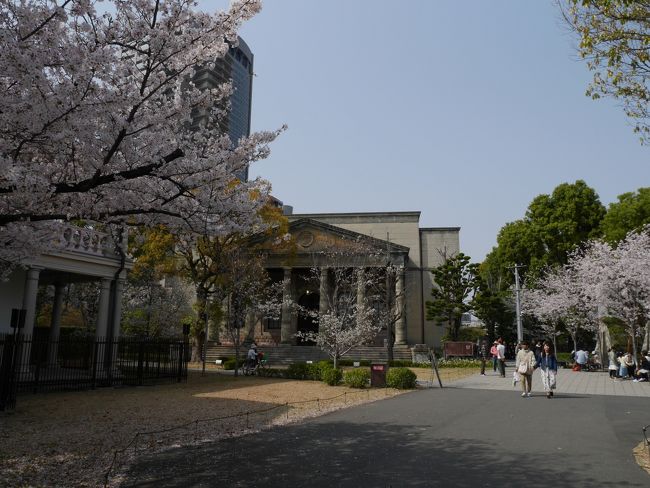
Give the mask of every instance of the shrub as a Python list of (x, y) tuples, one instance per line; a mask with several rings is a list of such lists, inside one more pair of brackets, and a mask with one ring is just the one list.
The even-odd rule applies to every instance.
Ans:
[[(227, 358), (223, 363), (223, 369), (226, 370), (234, 370), (237, 366), (237, 362), (235, 358)], [(239, 363), (240, 367), (244, 362), (244, 360), (240, 360)]]
[(294, 363), (290, 364), (286, 370), (286, 377), (290, 379), (304, 380), (308, 378), (310, 372), (308, 368), (309, 365), (305, 363)]
[(363, 388), (367, 386), (370, 380), (370, 372), (366, 369), (356, 369), (345, 372), (344, 377), (344, 383), (348, 386), (355, 388)]
[(328, 368), (324, 368), (321, 372), (321, 376), (323, 381), (327, 384), (331, 386), (335, 386), (341, 383), (343, 376), (342, 372), (339, 368), (335, 369), (332, 367)]
[(315, 364), (307, 364), (307, 379), (309, 379), (319, 381), (322, 379), (321, 370), (321, 366), (317, 363)]
[(408, 368), (400, 367), (389, 369), (386, 378), (387, 386), (399, 389), (411, 389), (416, 387), (416, 374)]

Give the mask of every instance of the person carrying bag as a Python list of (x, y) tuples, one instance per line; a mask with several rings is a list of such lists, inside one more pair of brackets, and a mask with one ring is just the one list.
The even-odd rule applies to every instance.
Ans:
[(526, 341), (522, 341), (521, 348), (517, 353), (515, 367), (520, 376), (522, 391), (522, 397), (531, 397), (532, 380), (532, 376), (536, 363), (535, 355), (529, 348), (529, 343)]

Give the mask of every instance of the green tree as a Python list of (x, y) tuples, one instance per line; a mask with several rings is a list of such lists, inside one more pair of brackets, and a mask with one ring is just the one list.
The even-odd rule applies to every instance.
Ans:
[(635, 192), (629, 192), (618, 196), (618, 202), (611, 203), (602, 222), (602, 229), (605, 239), (610, 243), (615, 244), (623, 239), (631, 231), (639, 230), (645, 225), (650, 223), (650, 187), (640, 188)]
[(515, 264), (524, 265), (522, 280), (527, 273), (532, 277), (537, 276), (546, 267), (566, 263), (568, 254), (586, 240), (600, 235), (600, 224), (606, 212), (596, 192), (580, 179), (573, 183), (564, 183), (557, 186), (550, 195), (544, 194), (538, 196), (529, 204), (524, 218), (507, 224), (500, 231), (497, 238), (497, 244), (488, 255), (481, 267), (481, 272), (484, 279), (489, 275), (499, 283), (499, 290), (504, 290), (512, 286), (514, 279), (511, 267)]
[(559, 0), (558, 2), (567, 23), (579, 38), (578, 50), (581, 57), (586, 60), (589, 70), (593, 72), (593, 79), (587, 90), (586, 94), (597, 100), (602, 96), (612, 97), (621, 101), (626, 115), (633, 119), (636, 132), (640, 133), (642, 142), (647, 143), (650, 127), (648, 123), (650, 94), (648, 79), (650, 72), (650, 2), (646, 0)]
[(448, 331), (447, 335), (453, 340), (458, 340), (462, 314), (472, 310), (471, 299), (477, 291), (481, 280), (478, 275), (478, 264), (470, 262), (472, 258), (460, 253), (454, 256), (446, 258), (443, 264), (431, 270), (436, 286), (431, 290), (432, 300), (426, 302), (427, 314), (427, 320), (435, 321), (437, 325), (447, 327)]

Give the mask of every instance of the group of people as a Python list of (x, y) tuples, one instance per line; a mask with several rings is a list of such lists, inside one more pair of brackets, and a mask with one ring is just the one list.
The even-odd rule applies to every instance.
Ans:
[(649, 380), (650, 366), (650, 352), (643, 350), (642, 355), (641, 362), (638, 369), (631, 353), (629, 351), (623, 354), (617, 354), (613, 348), (608, 349), (608, 360), (609, 364), (608, 368), (610, 378), (623, 380), (627, 379), (631, 379), (635, 382), (643, 382)]
[[(531, 397), (532, 376), (535, 369), (539, 369), (542, 381), (547, 398), (552, 398), (556, 385), (558, 363), (551, 342), (545, 342), (534, 352), (527, 341), (522, 341), (516, 354), (515, 363), (516, 370), (514, 374), (515, 380), (521, 383), (522, 397)], [(492, 345), (488, 352), (486, 341), (481, 342), (479, 346), (479, 357), (481, 361), (481, 375), (485, 375), (485, 368), (488, 357), (492, 357), (493, 370), (498, 373), (502, 378), (506, 377), (505, 370), (506, 362), (505, 353), (506, 349), (503, 339), (499, 337)]]
[[(526, 341), (522, 341), (518, 346), (515, 359), (515, 371), (513, 375), (513, 383), (520, 382), (522, 391), (521, 397), (531, 397), (533, 372), (538, 369), (547, 399), (553, 398), (557, 378), (558, 362), (552, 344), (548, 341), (537, 343), (534, 350), (530, 349), (530, 344)], [(637, 369), (632, 353), (618, 354), (611, 347), (608, 352), (609, 372), (611, 378), (631, 379), (635, 382), (650, 381), (650, 351), (642, 351), (642, 359)], [(478, 355), (481, 361), (481, 375), (485, 375), (486, 362), (491, 357), (494, 372), (498, 372), (501, 377), (505, 378), (505, 357), (506, 349), (503, 340), (499, 337), (488, 350), (488, 344), (485, 340), (479, 344)], [(588, 370), (589, 364), (594, 364), (601, 368), (601, 361), (595, 351), (590, 358), (589, 352), (579, 348), (573, 355), (577, 371)]]

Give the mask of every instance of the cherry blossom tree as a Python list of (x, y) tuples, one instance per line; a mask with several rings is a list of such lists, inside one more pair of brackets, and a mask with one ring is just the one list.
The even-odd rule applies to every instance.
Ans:
[[(211, 90), (199, 90), (192, 81), (195, 68), (222, 58), (237, 41), (237, 28), (260, 9), (260, 0), (233, 0), (228, 11), (211, 14), (194, 10), (194, 2), (183, 0), (116, 0), (104, 3), (100, 12), (92, 0), (0, 0), (0, 218), (0, 261), (6, 268), (47, 249), (59, 221), (82, 221), (136, 225), (165, 224), (171, 231), (216, 235), (248, 228), (269, 189), (263, 181), (240, 182), (233, 175), (251, 162), (265, 158), (278, 131), (257, 133), (234, 144), (220, 127), (227, 114), (227, 102), (232, 91), (228, 83)], [(202, 113), (200, 121), (193, 120), (192, 113)]]
[[(372, 342), (384, 328), (393, 327), (401, 312), (387, 309), (390, 304), (395, 302), (395, 298), (387, 300), (384, 285), (390, 281), (387, 270), (393, 270), (393, 266), (385, 263), (386, 256), (382, 251), (357, 243), (356, 248), (332, 250), (323, 253), (329, 266), (325, 268), (315, 265), (310, 270), (310, 281), (321, 286), (320, 305), (318, 310), (311, 310), (292, 303), (298, 313), (303, 314), (318, 324), (318, 331), (297, 332), (296, 336), (305, 340), (313, 341), (333, 359), (335, 369), (341, 357), (355, 347)], [(373, 267), (365, 266), (373, 261), (378, 265)]]
[(541, 320), (543, 328), (555, 336), (560, 319), (571, 336), (574, 346), (574, 350), (577, 350), (577, 334), (580, 329), (595, 332), (598, 328), (597, 309), (579, 280), (577, 271), (572, 267), (567, 265), (549, 269), (537, 282), (534, 290), (528, 289), (524, 294), (524, 308), (525, 312)]
[(578, 279), (587, 295), (597, 302), (605, 310), (604, 314), (622, 319), (632, 342), (633, 353), (636, 361), (637, 351), (636, 343), (650, 318), (650, 227), (646, 226), (641, 232), (632, 232), (614, 248), (605, 242), (597, 241), (590, 244), (584, 251), (572, 257), (570, 264), (576, 271)]

